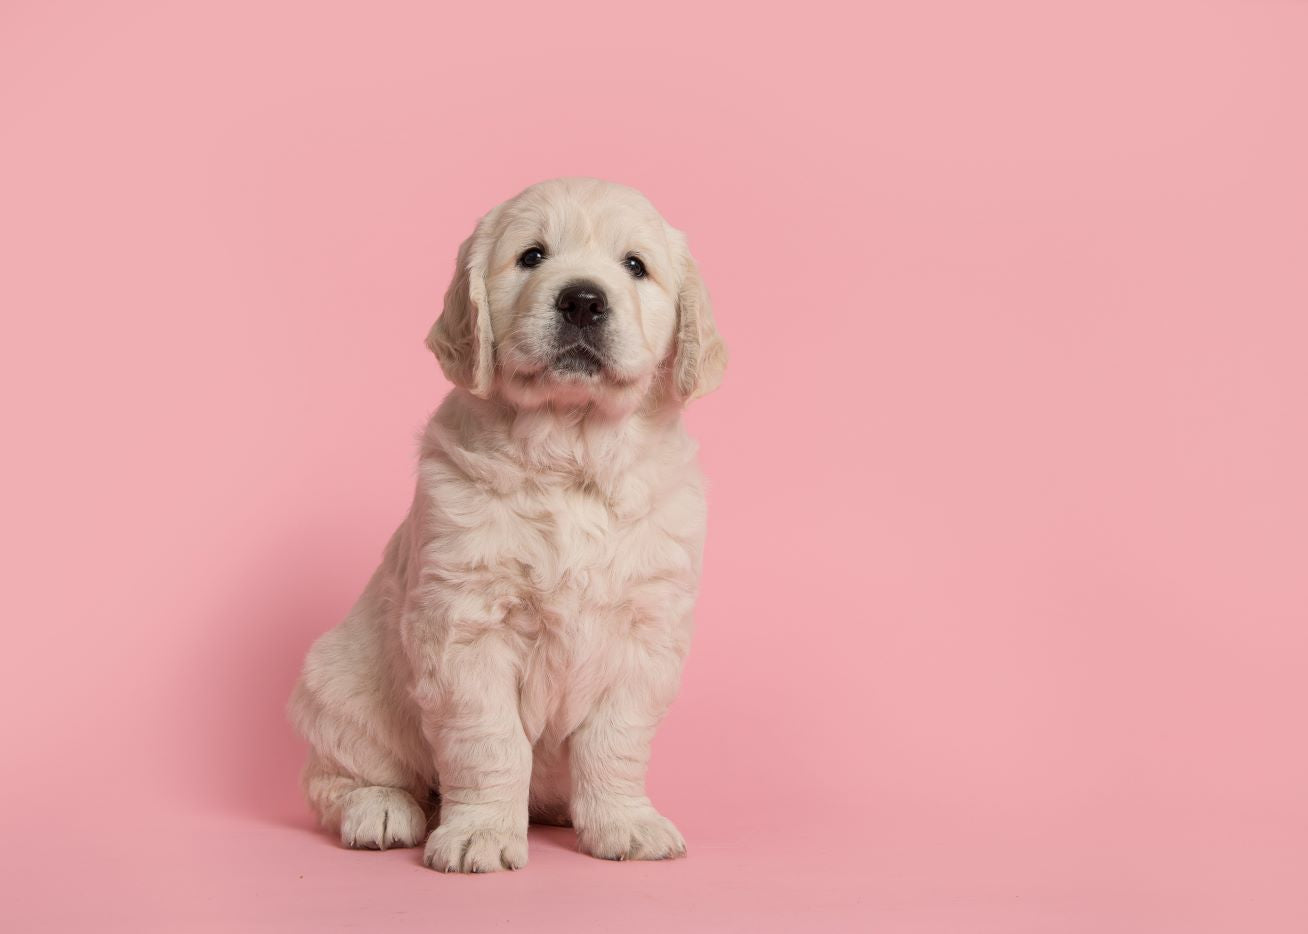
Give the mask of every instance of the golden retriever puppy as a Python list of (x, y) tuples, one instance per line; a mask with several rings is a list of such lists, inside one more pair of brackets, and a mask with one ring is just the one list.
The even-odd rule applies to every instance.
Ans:
[(311, 748), (302, 783), (319, 820), (351, 847), (425, 846), (425, 864), (446, 872), (486, 872), (526, 865), (528, 819), (575, 826), (582, 851), (607, 859), (663, 859), (684, 854), (683, 836), (651, 803), (644, 786), (651, 739), (677, 689), (690, 638), (705, 527), (705, 500), (695, 447), (680, 423), (684, 404), (718, 385), (727, 359), (701, 279), (683, 238), (636, 190), (592, 179), (561, 179), (537, 184), (486, 215), (460, 249), (454, 277), (427, 343), (455, 388), (435, 412), (423, 435), (415, 497), (366, 589), (345, 620), (313, 644), (290, 702), (291, 717)]

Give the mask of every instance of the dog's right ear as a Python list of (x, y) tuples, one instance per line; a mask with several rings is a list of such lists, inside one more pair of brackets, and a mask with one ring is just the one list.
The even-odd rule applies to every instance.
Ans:
[(430, 331), (426, 343), (437, 358), (447, 379), (484, 399), (490, 394), (494, 373), (494, 343), (486, 291), (485, 274), (490, 248), (489, 228), (491, 218), (489, 214), (479, 222), (475, 231), (463, 243), (458, 252), (454, 276), (445, 294), (442, 312)]

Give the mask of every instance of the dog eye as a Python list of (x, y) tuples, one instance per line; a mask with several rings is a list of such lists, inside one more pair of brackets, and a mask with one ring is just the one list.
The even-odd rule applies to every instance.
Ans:
[(623, 262), (624, 267), (636, 278), (642, 278), (646, 276), (647, 272), (645, 265), (637, 256), (628, 256)]
[(538, 247), (532, 247), (525, 251), (518, 259), (518, 265), (525, 268), (534, 268), (540, 264), (545, 258), (545, 253)]

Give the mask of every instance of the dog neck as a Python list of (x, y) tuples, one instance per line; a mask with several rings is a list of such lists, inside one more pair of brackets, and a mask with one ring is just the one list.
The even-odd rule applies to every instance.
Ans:
[(469, 478), (505, 494), (524, 483), (541, 484), (556, 483), (593, 488), (606, 498), (627, 500), (618, 494), (636, 483), (656, 491), (661, 473), (680, 473), (679, 469), (695, 457), (695, 445), (681, 426), (680, 406), (667, 398), (654, 398), (631, 414), (617, 418), (594, 406), (518, 408), (496, 399), (481, 399), (461, 389), (454, 389), (439, 408), (424, 439), (424, 453), (434, 452), (456, 464)]

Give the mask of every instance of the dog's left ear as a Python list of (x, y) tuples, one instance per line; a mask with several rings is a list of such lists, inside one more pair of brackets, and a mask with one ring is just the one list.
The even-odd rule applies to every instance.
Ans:
[(697, 265), (683, 242), (682, 252), (683, 260), (682, 280), (678, 292), (676, 342), (672, 374), (676, 392), (686, 402), (713, 391), (721, 382), (727, 362), (727, 351), (714, 323), (709, 295), (700, 275)]
[(485, 398), (490, 394), (494, 373), (493, 337), (485, 281), (485, 273), (490, 245), (489, 229), (492, 215), (486, 215), (459, 249), (453, 278), (445, 294), (442, 312), (429, 333), (426, 344), (437, 358), (445, 375), (451, 382), (468, 390), (474, 395)]

